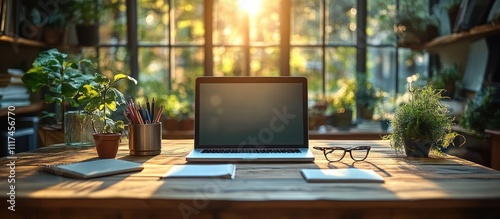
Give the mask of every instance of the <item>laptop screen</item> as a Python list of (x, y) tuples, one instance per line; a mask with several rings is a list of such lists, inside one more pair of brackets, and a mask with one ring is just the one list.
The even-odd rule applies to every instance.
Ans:
[(202, 77), (197, 79), (196, 88), (196, 122), (195, 145), (202, 148), (221, 147), (261, 148), (265, 146), (280, 147), (302, 147), (307, 146), (307, 83), (305, 78), (301, 77)]

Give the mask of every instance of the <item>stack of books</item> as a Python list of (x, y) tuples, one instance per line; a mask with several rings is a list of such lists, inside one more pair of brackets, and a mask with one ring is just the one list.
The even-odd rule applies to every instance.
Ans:
[(30, 97), (28, 90), (20, 78), (24, 75), (24, 71), (17, 69), (8, 69), (8, 73), (0, 73), (0, 108), (6, 108), (10, 106), (18, 107), (21, 106), (27, 106), (31, 104)]

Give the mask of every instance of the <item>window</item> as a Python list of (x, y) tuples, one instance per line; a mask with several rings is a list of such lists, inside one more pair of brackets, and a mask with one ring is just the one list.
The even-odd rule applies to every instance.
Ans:
[[(390, 93), (404, 92), (407, 77), (416, 73), (427, 74), (427, 55), (396, 47), (396, 39), (391, 22), (395, 15), (399, 4), (411, 4), (424, 10), (428, 10), (428, 1), (370, 0), (278, 0), (274, 1), (250, 0), (104, 0), (119, 5), (107, 11), (101, 19), (100, 44), (97, 48), (86, 49), (84, 54), (97, 58), (103, 72), (125, 72), (139, 78), (138, 96), (144, 96), (160, 98), (168, 93), (181, 91), (186, 99), (192, 100), (193, 83), (194, 78), (201, 75), (230, 76), (246, 75), (253, 76), (306, 76), (309, 81), (310, 97), (333, 92), (338, 88), (337, 80), (344, 78), (354, 78), (357, 73), (366, 73), (375, 85)], [(134, 17), (127, 24), (127, 15)]]

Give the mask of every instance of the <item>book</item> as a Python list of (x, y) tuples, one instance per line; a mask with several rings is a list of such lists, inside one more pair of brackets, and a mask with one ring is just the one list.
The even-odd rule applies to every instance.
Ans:
[(351, 182), (356, 183), (363, 182), (384, 183), (384, 178), (372, 170), (364, 169), (350, 168), (345, 169), (302, 169), (301, 172), (302, 175), (307, 182), (328, 182), (349, 183)]
[(234, 164), (188, 164), (184, 165), (175, 165), (164, 175), (160, 177), (161, 179), (168, 178), (214, 178), (229, 179), (233, 179), (235, 175), (236, 167)]
[(52, 165), (42, 166), (41, 171), (71, 178), (84, 179), (93, 178), (112, 175), (130, 172), (139, 171), (143, 170), (143, 165), (138, 163), (123, 160), (115, 159), (97, 159), (99, 160), (94, 160), (75, 163), (67, 164), (56, 165)]
[(490, 10), (494, 2), (493, 0), (469, 0), (463, 19), (460, 26), (460, 31), (466, 31), (478, 25), (480, 25), (486, 23)]
[(469, 3), (469, 0), (461, 0), (461, 1), (455, 22), (453, 29), (453, 33), (457, 33), (460, 32), (463, 20), (466, 13), (467, 7)]

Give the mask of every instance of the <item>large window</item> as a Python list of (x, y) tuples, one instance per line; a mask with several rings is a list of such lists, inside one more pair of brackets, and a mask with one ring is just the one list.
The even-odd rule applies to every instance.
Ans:
[(211, 0), (102, 0), (119, 6), (107, 11), (101, 18), (100, 43), (98, 47), (85, 50), (86, 55), (96, 57), (103, 72), (125, 72), (139, 78), (140, 85), (136, 92), (140, 96), (159, 97), (170, 92), (183, 91), (184, 98), (192, 99), (193, 78), (202, 75), (227, 76), (247, 75), (252, 76), (307, 76), (309, 83), (309, 94), (313, 96), (334, 92), (340, 86), (336, 82), (341, 79), (354, 79), (356, 74), (367, 74), (374, 85), (389, 93), (404, 92), (407, 77), (416, 73), (427, 74), (427, 57), (423, 54), (396, 47), (396, 37), (393, 32), (392, 21), (400, 4), (411, 4), (424, 10), (428, 10), (428, 1), (366, 0)]

